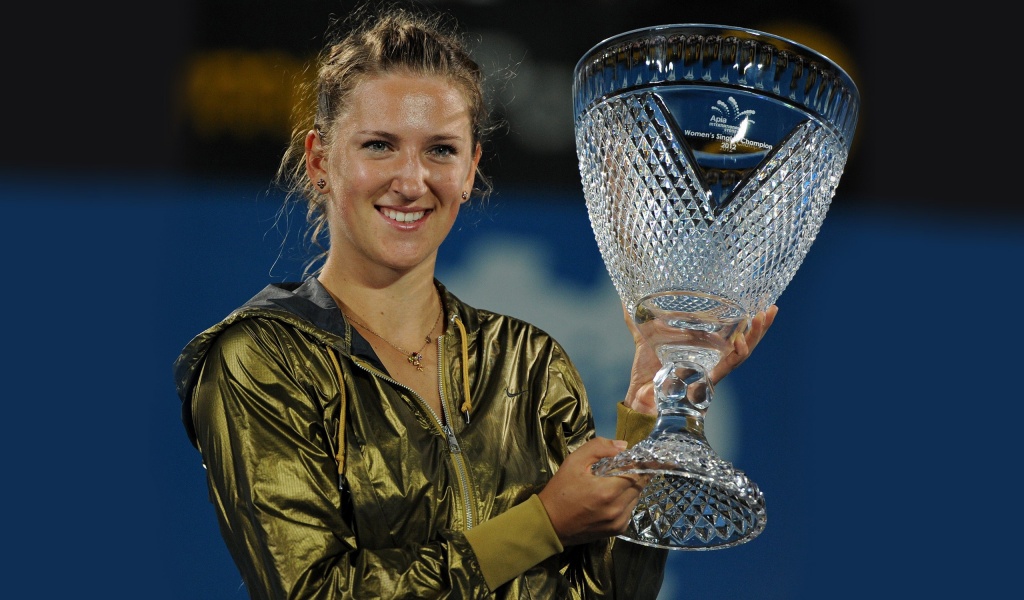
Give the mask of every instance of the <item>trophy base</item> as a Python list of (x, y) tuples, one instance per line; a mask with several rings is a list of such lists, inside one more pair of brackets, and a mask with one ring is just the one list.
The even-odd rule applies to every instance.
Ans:
[(727, 461), (721, 459), (703, 438), (688, 432), (674, 432), (654, 435), (615, 456), (600, 461), (594, 465), (594, 474), (610, 476), (614, 475), (643, 474), (652, 476), (642, 492), (627, 531), (617, 537), (644, 545), (675, 550), (707, 550), (728, 548), (751, 540), (764, 530), (766, 523), (765, 500), (758, 487)]

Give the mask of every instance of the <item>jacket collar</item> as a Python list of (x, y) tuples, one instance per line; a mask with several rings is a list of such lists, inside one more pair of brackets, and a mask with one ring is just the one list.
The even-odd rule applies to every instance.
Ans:
[(237, 311), (260, 310), (282, 310), (295, 316), (315, 327), (343, 338), (346, 337), (346, 322), (334, 300), (320, 282), (313, 276), (302, 282), (291, 282), (270, 284), (240, 307)]

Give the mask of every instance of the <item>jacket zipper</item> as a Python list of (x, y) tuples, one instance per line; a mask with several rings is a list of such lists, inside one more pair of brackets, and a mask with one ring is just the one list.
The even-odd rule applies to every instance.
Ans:
[(463, 457), (461, 447), (454, 432), (446, 423), (450, 421), (450, 414), (445, 397), (442, 374), (443, 356), (442, 336), (438, 336), (437, 340), (438, 360), (438, 386), (442, 407), (445, 417), (444, 423), (430, 406), (416, 392), (385, 374), (365, 364), (360, 360), (353, 361), (359, 368), (375, 376), (379, 377), (408, 392), (416, 399), (432, 418), (434, 424), (439, 432), (445, 437), (448, 444), (449, 454), (455, 467), (459, 486), (459, 491), (463, 501), (466, 530), (472, 529), (475, 525), (475, 520), (467, 466)]
[[(438, 386), (442, 409), (445, 419), (444, 423), (440, 423), (444, 432), (447, 437), (452, 458), (457, 470), (463, 500), (465, 521), (467, 530), (472, 529), (475, 524), (473, 508), (473, 499), (469, 482), (468, 469), (459, 444), (454, 432), (448, 424), (452, 423), (443, 381), (443, 366), (446, 361), (442, 340), (443, 336), (438, 336), (436, 340), (438, 360), (437, 364)], [(452, 318), (453, 322), (457, 318), (454, 314)]]

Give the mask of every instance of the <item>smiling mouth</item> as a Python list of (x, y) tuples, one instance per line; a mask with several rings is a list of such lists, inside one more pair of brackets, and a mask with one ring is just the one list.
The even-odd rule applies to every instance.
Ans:
[(398, 211), (384, 207), (380, 207), (378, 210), (385, 216), (393, 220), (403, 223), (410, 223), (415, 222), (423, 218), (427, 211), (425, 210), (421, 210), (413, 212), (406, 212)]

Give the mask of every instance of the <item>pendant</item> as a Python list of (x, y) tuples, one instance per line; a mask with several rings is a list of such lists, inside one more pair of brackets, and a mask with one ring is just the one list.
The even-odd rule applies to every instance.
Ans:
[(414, 352), (409, 355), (407, 359), (412, 365), (416, 367), (418, 371), (423, 371), (421, 363), (423, 356), (422, 354)]

